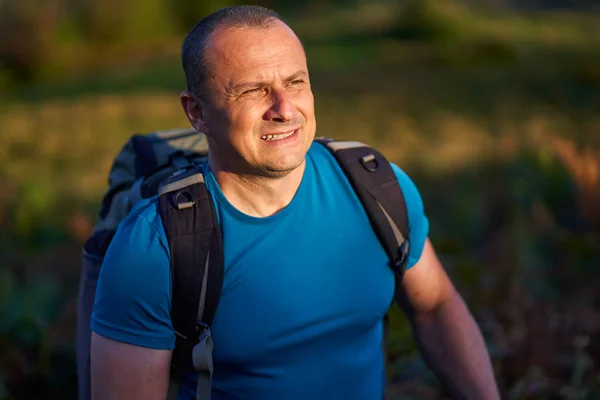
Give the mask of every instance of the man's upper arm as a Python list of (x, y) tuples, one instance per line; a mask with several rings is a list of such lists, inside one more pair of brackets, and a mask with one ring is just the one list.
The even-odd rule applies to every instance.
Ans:
[(410, 316), (428, 314), (435, 312), (437, 308), (447, 300), (451, 298), (455, 295), (454, 287), (439, 260), (429, 239), (427, 239), (420, 259), (411, 269), (406, 272), (396, 295), (397, 302), (404, 311)]
[[(121, 223), (107, 251), (99, 276), (92, 316), (91, 329), (102, 336), (115, 340), (144, 347), (166, 350), (174, 347), (174, 335), (170, 314), (171, 299), (170, 262), (160, 218), (155, 211), (146, 211), (142, 214), (132, 215)], [(152, 202), (148, 208), (155, 206)]]
[(92, 316), (91, 371), (92, 391), (97, 399), (112, 398), (165, 398), (147, 395), (140, 397), (130, 397), (131, 393), (140, 393), (139, 384), (150, 386), (154, 393), (163, 393), (164, 383), (168, 382), (170, 358), (175, 339), (170, 316), (170, 264), (168, 250), (165, 244), (164, 231), (155, 210), (155, 204), (150, 203), (145, 211), (137, 214), (133, 212), (120, 226), (111, 243), (100, 271)]
[(417, 187), (404, 171), (392, 164), (406, 201), (410, 232), (410, 246), (407, 267), (402, 284), (398, 286), (397, 300), (402, 309), (409, 314), (420, 313), (426, 313), (433, 310), (454, 292), (453, 286), (441, 264), (429, 239), (429, 222), (426, 216), (422, 199)]
[(113, 340), (92, 332), (91, 343), (91, 376), (92, 400), (165, 400), (168, 391), (171, 354), (171, 350), (156, 350), (129, 344)]

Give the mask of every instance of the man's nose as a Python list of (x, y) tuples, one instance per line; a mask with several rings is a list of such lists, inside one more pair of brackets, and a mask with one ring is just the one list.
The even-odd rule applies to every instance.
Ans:
[(291, 120), (296, 116), (296, 110), (293, 104), (291, 95), (284, 90), (274, 90), (271, 94), (272, 98), (272, 102), (271, 106), (265, 115), (265, 119), (283, 122)]

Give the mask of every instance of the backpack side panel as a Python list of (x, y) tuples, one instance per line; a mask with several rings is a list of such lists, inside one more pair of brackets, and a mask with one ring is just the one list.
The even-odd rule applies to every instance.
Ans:
[(134, 135), (122, 148), (114, 160), (108, 178), (108, 187), (104, 195), (97, 222), (91, 236), (85, 244), (82, 253), (82, 262), (78, 292), (76, 342), (76, 358), (78, 381), (78, 399), (83, 400), (91, 400), (90, 361), (91, 317), (96, 291), (98, 277), (106, 251), (119, 224), (130, 212), (137, 200), (155, 195), (161, 182), (179, 169), (179, 165), (193, 161), (198, 162), (206, 158), (208, 151), (205, 135), (192, 129), (177, 129), (175, 130), (153, 132), (145, 135)]

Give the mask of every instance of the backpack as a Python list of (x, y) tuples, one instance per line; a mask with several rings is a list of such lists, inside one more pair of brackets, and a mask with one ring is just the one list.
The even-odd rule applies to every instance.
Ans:
[[(178, 383), (184, 374), (194, 370), (198, 375), (197, 398), (210, 399), (211, 383), (213, 373), (211, 323), (218, 305), (224, 270), (223, 243), (213, 203), (204, 181), (202, 167), (208, 158), (208, 147), (206, 137), (195, 129), (176, 129), (133, 135), (115, 158), (108, 179), (108, 188), (104, 195), (97, 224), (82, 250), (82, 268), (79, 285), (76, 342), (76, 353), (79, 400), (91, 399), (90, 368), (90, 323), (98, 276), (104, 256), (119, 225), (138, 200), (154, 196), (158, 197), (158, 210), (165, 229), (171, 256), (172, 292), (172, 323), (175, 330), (176, 341), (171, 360), (171, 382), (168, 398), (176, 398)], [(389, 162), (377, 151), (359, 142), (341, 141), (316, 137), (316, 142), (330, 150), (349, 180), (369, 217), (371, 224), (390, 260), (389, 264), (396, 276), (396, 285), (402, 279), (408, 256), (409, 244), (408, 218), (404, 196)], [(383, 323), (387, 329), (387, 317)], [(382, 344), (384, 353), (386, 339)]]

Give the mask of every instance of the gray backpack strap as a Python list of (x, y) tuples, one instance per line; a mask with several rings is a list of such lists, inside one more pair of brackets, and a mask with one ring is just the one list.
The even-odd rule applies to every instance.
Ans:
[(222, 239), (212, 199), (205, 184), (200, 166), (191, 166), (181, 171), (162, 184), (158, 192), (158, 207), (165, 230), (171, 252), (172, 300), (171, 316), (176, 335), (176, 342), (171, 364), (172, 381), (179, 382), (182, 376), (192, 371), (198, 373), (198, 398), (209, 399), (213, 374), (212, 343), (210, 328), (220, 298), (224, 264)]
[(209, 328), (204, 330), (203, 330), (198, 343), (193, 350), (193, 359), (194, 369), (196, 370), (198, 382), (197, 384), (196, 397), (197, 400), (210, 400), (211, 394), (213, 372), (214, 372), (213, 360), (212, 356), (213, 344)]

